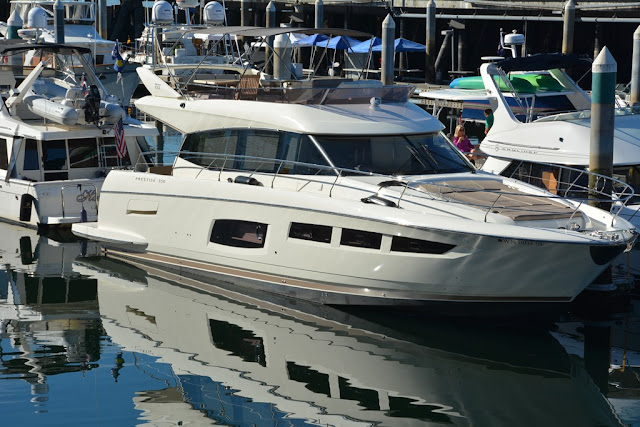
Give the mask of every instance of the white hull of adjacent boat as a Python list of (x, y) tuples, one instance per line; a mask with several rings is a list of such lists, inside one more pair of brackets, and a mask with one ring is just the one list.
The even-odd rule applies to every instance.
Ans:
[(98, 204), (96, 195), (99, 194), (104, 178), (91, 179), (39, 182), (33, 182), (15, 179), (0, 182), (0, 216), (3, 220), (25, 226), (36, 227), (40, 225), (61, 225), (84, 221), (96, 221), (98, 213)]
[[(119, 252), (131, 258), (191, 274), (217, 277), (300, 298), (328, 304), (414, 304), (427, 301), (489, 302), (569, 302), (600, 274), (612, 257), (601, 263), (598, 256), (610, 251), (621, 252), (620, 241), (615, 245), (581, 233), (571, 233), (555, 228), (544, 229), (477, 221), (450, 214), (457, 208), (450, 203), (439, 206), (445, 213), (414, 211), (362, 203), (359, 197), (326, 197), (330, 184), (309, 184), (303, 192), (201, 179), (196, 180), (170, 176), (115, 171), (111, 173), (101, 193), (103, 203), (99, 224), (74, 224), (73, 233), (117, 244), (129, 244), (132, 250)], [(221, 219), (246, 221), (265, 224), (263, 248), (231, 247), (211, 242), (213, 222)], [(443, 253), (408, 253), (390, 249), (394, 235), (453, 247)], [(331, 240), (325, 243), (289, 237), (291, 223), (321, 224), (332, 228)], [(382, 236), (379, 248), (356, 247), (340, 244), (343, 230), (374, 231)]]

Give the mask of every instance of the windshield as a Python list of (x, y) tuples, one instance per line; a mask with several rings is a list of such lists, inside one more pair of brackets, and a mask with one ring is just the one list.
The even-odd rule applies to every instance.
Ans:
[(436, 133), (415, 135), (377, 136), (313, 136), (325, 152), (333, 165), (339, 168), (390, 175), (414, 175), (469, 172), (473, 170), (460, 153), (442, 134)]

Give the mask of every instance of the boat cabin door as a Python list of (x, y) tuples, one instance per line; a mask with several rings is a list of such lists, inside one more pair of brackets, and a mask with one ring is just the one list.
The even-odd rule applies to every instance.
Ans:
[(44, 181), (65, 180), (69, 179), (68, 172), (68, 158), (67, 153), (66, 140), (60, 140), (42, 141), (42, 161), (44, 176)]

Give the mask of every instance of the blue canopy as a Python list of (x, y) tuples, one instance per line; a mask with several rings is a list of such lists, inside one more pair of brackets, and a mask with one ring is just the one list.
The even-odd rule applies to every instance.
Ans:
[[(426, 46), (403, 38), (399, 38), (394, 41), (394, 50), (397, 52), (425, 52)], [(373, 40), (373, 48), (371, 40), (364, 41), (353, 47), (352, 51), (356, 53), (367, 53), (370, 48), (374, 52), (382, 52), (382, 40), (376, 36)]]
[(324, 48), (325, 47), (330, 49), (343, 50), (349, 49), (351, 51), (354, 46), (361, 43), (361, 41), (347, 36), (335, 36), (328, 40), (328, 42), (325, 41), (317, 43), (317, 46)]
[(329, 38), (329, 36), (322, 34), (313, 34), (291, 43), (295, 46), (314, 46), (319, 44), (319, 43), (327, 41)]
[(380, 46), (382, 42), (381, 38), (377, 37), (372, 38), (374, 39), (369, 39), (354, 46), (353, 45), (351, 50), (355, 53), (368, 53), (370, 48), (373, 46), (373, 50), (375, 51), (376, 50), (376, 46)]
[(395, 52), (425, 52), (426, 46), (422, 44), (415, 42), (403, 38), (399, 38), (394, 41)]

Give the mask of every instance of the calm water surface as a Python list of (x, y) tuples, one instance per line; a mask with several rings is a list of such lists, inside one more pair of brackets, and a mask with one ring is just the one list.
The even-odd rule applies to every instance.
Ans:
[[(34, 231), (0, 223), (0, 407), (3, 425), (159, 425), (305, 426), (432, 425), (481, 426), (640, 426), (640, 321), (638, 314), (618, 315), (601, 321), (561, 322), (533, 328), (521, 321), (507, 326), (466, 321), (454, 322), (369, 311), (351, 313), (258, 293), (254, 294), (228, 285), (215, 286), (151, 269), (144, 269), (102, 257), (97, 244), (77, 241), (66, 234), (39, 235)], [(631, 301), (640, 311), (640, 301)]]

